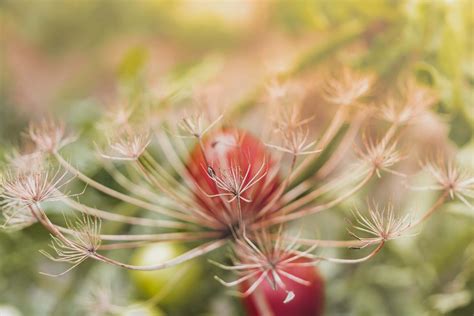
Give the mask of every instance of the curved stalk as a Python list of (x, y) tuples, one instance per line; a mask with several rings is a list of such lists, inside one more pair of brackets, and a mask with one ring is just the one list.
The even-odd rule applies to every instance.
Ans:
[(292, 176), (290, 181), (298, 178), (301, 174), (315, 158), (320, 156), (320, 155), (330, 142), (334, 138), (338, 131), (344, 123), (345, 121), (347, 111), (347, 107), (342, 106), (338, 109), (336, 113), (320, 140), (315, 147), (320, 153), (313, 156), (309, 156), (304, 159), (298, 166)]
[(367, 113), (361, 111), (355, 118), (351, 123), (348, 130), (334, 152), (331, 156), (322, 166), (314, 176), (318, 179), (322, 179), (326, 178), (329, 174), (333, 172), (335, 168), (339, 165), (339, 163), (344, 157), (351, 146), (350, 145), (354, 140), (363, 122), (366, 117)]
[(83, 204), (68, 198), (62, 201), (75, 210), (87, 214), (92, 215), (101, 219), (119, 222), (134, 225), (155, 227), (172, 228), (192, 228), (196, 226), (189, 223), (185, 223), (176, 221), (153, 219), (129, 216), (118, 214), (113, 213), (95, 208), (87, 206)]
[(446, 200), (449, 195), (449, 191), (445, 191), (436, 201), (424, 214), (421, 218), (411, 225), (409, 228), (412, 228), (422, 223), (428, 219)]
[[(335, 188), (342, 186), (347, 180), (351, 180), (353, 178), (358, 178), (362, 175), (366, 174), (367, 170), (360, 172), (356, 169), (355, 171), (351, 171), (343, 172), (349, 174), (349, 177), (344, 177), (336, 178), (327, 183), (304, 196), (295, 200), (295, 201), (289, 203), (273, 214), (271, 215), (275, 216), (278, 214), (287, 214), (313, 201), (317, 198), (327, 193)], [(355, 176), (352, 174), (358, 174)]]
[(275, 194), (262, 210), (258, 211), (257, 218), (261, 217), (271, 210), (276, 203), (278, 202), (285, 192), (285, 191), (288, 187), (290, 183), (290, 179), (294, 169), (296, 162), (297, 155), (293, 154), (292, 157), (290, 168), (287, 176), (283, 183), (280, 186)]
[(274, 316), (274, 314), (271, 309), (265, 296), (261, 288), (257, 286), (257, 287), (254, 292), (252, 297), (251, 297), (254, 301), (255, 305), (259, 311), (259, 315), (264, 316)]
[(379, 253), (385, 244), (385, 241), (382, 240), (375, 249), (366, 256), (358, 259), (342, 259), (338, 258), (320, 257), (317, 259), (334, 263), (350, 264), (359, 263), (369, 260)]
[(164, 209), (155, 205), (119, 192), (108, 187), (92, 179), (81, 172), (74, 167), (70, 164), (58, 153), (54, 151), (53, 155), (61, 165), (63, 167), (72, 174), (78, 177), (81, 181), (103, 193), (120, 200), (133, 205), (168, 216), (184, 220), (188, 220), (188, 217), (186, 215), (179, 212)]
[(227, 241), (227, 239), (219, 239), (201, 245), (172, 259), (166, 261), (158, 264), (145, 266), (140, 266), (127, 264), (105, 256), (98, 253), (93, 254), (92, 257), (100, 261), (114, 265), (131, 270), (144, 271), (151, 271), (163, 269), (174, 266), (192, 259), (208, 253), (217, 249), (223, 246)]
[(315, 257), (313, 261), (309, 262), (288, 263), (287, 266), (303, 267), (304, 266), (313, 266), (320, 263), (321, 261), (325, 261), (334, 263), (347, 264), (355, 264), (364, 262), (372, 258), (378, 254), (384, 246), (385, 245), (385, 241), (383, 240), (379, 240), (378, 246), (367, 255), (361, 258), (355, 259), (336, 258), (328, 257)]
[(113, 163), (103, 158), (103, 166), (105, 170), (109, 173), (116, 183), (117, 183), (121, 186), (126, 190), (134, 194), (138, 197), (146, 200), (151, 203), (158, 203), (162, 197), (161, 197), (154, 192), (145, 187), (141, 186), (137, 184), (133, 181), (128, 178), (124, 173), (120, 171), (115, 167)]
[(305, 209), (292, 213), (285, 215), (274, 217), (258, 222), (254, 224), (255, 228), (264, 227), (286, 222), (294, 220), (308, 215), (317, 213), (331, 208), (340, 203), (360, 190), (364, 185), (368, 183), (375, 173), (373, 168), (366, 176), (363, 180), (352, 189), (344, 194), (333, 200), (326, 203)]

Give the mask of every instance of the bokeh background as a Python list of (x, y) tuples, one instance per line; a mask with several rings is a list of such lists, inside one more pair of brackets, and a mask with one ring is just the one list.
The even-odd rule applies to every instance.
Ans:
[[(69, 155), (90, 174), (107, 179), (91, 152), (91, 142), (100, 131), (93, 127), (111, 104), (143, 94), (159, 98), (164, 92), (174, 88), (182, 103), (186, 103), (198, 87), (218, 87), (214, 101), (239, 109), (258, 106), (260, 93), (269, 73), (283, 69), (292, 76), (317, 81), (320, 74), (339, 64), (375, 73), (388, 88), (402, 76), (410, 75), (436, 91), (439, 101), (433, 110), (436, 118), (425, 126), (423, 143), (454, 149), (458, 154), (459, 161), (468, 168), (473, 168), (474, 144), (472, 139), (474, 116), (474, 2), (469, 0), (274, 0), (19, 0), (1, 0), (0, 5), (0, 153), (2, 157), (20, 143), (22, 131), (30, 120), (52, 113), (66, 121), (83, 138)], [(449, 315), (466, 316), (474, 314), (474, 213), (454, 201), (433, 217), (416, 236), (391, 243), (374, 259), (364, 264), (348, 267), (321, 264), (320, 268), (327, 281), (327, 315)], [(37, 252), (48, 247), (49, 236), (38, 224), (21, 231), (9, 232), (0, 231), (0, 315), (90, 315), (87, 305), (91, 290), (109, 288), (114, 304), (124, 306), (147, 300), (128, 272), (89, 261), (62, 278), (50, 278), (40, 275), (39, 271), (54, 269), (52, 263)], [(228, 295), (212, 278), (214, 268), (195, 260), (204, 275), (190, 286), (200, 290), (178, 293), (176, 303), (144, 308), (140, 315), (242, 315), (238, 300)], [(330, 213), (313, 220), (330, 228), (329, 236), (345, 238), (345, 210)], [(406, 208), (416, 208), (431, 204), (434, 197), (426, 193), (403, 197)], [(393, 184), (383, 182), (384, 188), (371, 190), (382, 196)], [(92, 205), (100, 196), (86, 195)], [(335, 253), (343, 257), (345, 249)]]

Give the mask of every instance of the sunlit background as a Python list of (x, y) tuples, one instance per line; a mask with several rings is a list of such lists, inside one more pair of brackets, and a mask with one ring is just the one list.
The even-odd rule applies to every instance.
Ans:
[[(0, 4), (0, 156), (9, 153), (21, 140), (21, 132), (31, 119), (52, 114), (64, 120), (84, 138), (69, 154), (82, 169), (105, 179), (99, 164), (90, 153), (96, 130), (93, 125), (111, 105), (145, 95), (147, 99), (160, 98), (165, 92), (174, 91), (180, 107), (191, 101), (196, 89), (213, 90), (214, 102), (235, 110), (237, 116), (262, 102), (261, 91), (272, 74), (281, 73), (317, 85), (323, 75), (342, 65), (375, 73), (380, 79), (382, 88), (397, 84), (402, 76), (411, 76), (436, 90), (439, 100), (433, 111), (438, 115), (422, 129), (411, 131), (429, 147), (457, 148), (459, 159), (467, 168), (473, 168), (474, 144), (472, 139), (474, 116), (474, 2), (469, 0), (335, 0), (258, 1), (254, 0), (2, 0)], [(351, 267), (321, 264), (320, 268), (326, 280), (326, 315), (449, 315), (466, 316), (474, 314), (474, 212), (453, 201), (431, 219), (417, 235), (391, 243), (378, 257), (366, 263)], [(38, 224), (24, 230), (6, 233), (0, 230), (0, 315), (90, 315), (87, 306), (91, 289), (110, 288), (116, 306), (129, 306), (152, 298), (153, 285), (137, 282), (130, 273), (101, 263), (87, 262), (62, 278), (52, 278), (40, 275), (39, 271), (58, 269), (37, 251), (48, 247), (49, 236)], [(244, 315), (239, 300), (229, 295), (212, 277), (214, 268), (202, 261), (194, 260), (195, 277), (156, 302), (143, 308), (140, 315)], [(344, 239), (344, 212), (334, 212), (313, 219), (320, 230)], [(414, 209), (432, 202), (433, 196), (416, 195), (404, 197), (405, 207)], [(86, 195), (92, 206), (100, 196)], [(397, 199), (397, 187), (385, 182)], [(383, 196), (388, 190), (372, 188), (375, 193)], [(132, 253), (124, 252), (124, 259)]]

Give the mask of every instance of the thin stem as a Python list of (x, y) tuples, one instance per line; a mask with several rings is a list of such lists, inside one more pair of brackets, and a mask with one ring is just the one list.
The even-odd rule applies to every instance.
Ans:
[(106, 159), (103, 159), (103, 165), (105, 170), (111, 175), (115, 182), (116, 182), (129, 192), (131, 192), (139, 197), (143, 198), (147, 200), (152, 203), (156, 203), (160, 201), (161, 197), (152, 191), (143, 186), (136, 184), (115, 167), (113, 163)]
[(177, 241), (184, 242), (197, 241), (209, 239), (215, 239), (220, 237), (222, 233), (216, 232), (197, 232), (193, 233), (170, 233), (160, 234), (138, 235), (100, 235), (102, 240), (117, 241), (129, 241), (127, 242), (112, 243), (101, 245), (99, 249), (102, 250), (111, 250), (133, 248), (140, 247), (152, 243), (170, 241)]
[[(185, 188), (195, 194), (194, 183), (190, 180), (192, 177), (189, 173), (188, 169), (183, 162), (181, 156), (176, 147), (180, 145), (177, 144), (173, 145), (168, 137), (158, 135), (158, 140), (162, 148), (163, 152), (167, 158), (171, 166), (175, 169), (177, 174), (179, 174), (186, 185), (181, 185)], [(187, 152), (187, 148), (183, 149), (184, 153), (189, 156), (189, 153)], [(189, 157), (184, 157), (184, 161), (189, 161)], [(182, 142), (178, 142), (181, 146), (182, 146)], [(144, 153), (147, 154), (147, 152)]]
[(385, 134), (384, 138), (382, 140), (380, 143), (383, 144), (388, 144), (393, 137), (394, 137), (396, 132), (399, 127), (400, 126), (398, 122), (396, 122), (392, 124)]
[(262, 289), (262, 287), (258, 286), (257, 287), (253, 294), (251, 298), (254, 300), (256, 306), (258, 311), (259, 311), (259, 315), (264, 316), (274, 316), (274, 314), (271, 309), (266, 298), (264, 293)]
[[(358, 178), (363, 175), (368, 171), (366, 170), (361, 174), (358, 169), (354, 170), (349, 170), (343, 174), (349, 174), (349, 177), (344, 176), (339, 178), (336, 178), (330, 181), (318, 188), (288, 204), (273, 214), (275, 216), (278, 214), (290, 213), (295, 210), (304, 205), (313, 201), (317, 198), (326, 193), (327, 193), (335, 188), (343, 186), (348, 180), (352, 180), (354, 178)], [(353, 175), (356, 174), (356, 176)]]
[(330, 240), (312, 239), (308, 239), (300, 238), (298, 240), (298, 244), (312, 246), (327, 248), (362, 248), (372, 244), (380, 242), (380, 238), (375, 238), (372, 240), (360, 240), (356, 239), (352, 240)]
[(183, 198), (179, 196), (174, 190), (168, 188), (168, 183), (161, 183), (160, 180), (164, 178), (146, 162), (147, 161), (143, 162), (139, 159), (135, 161), (135, 165), (137, 168), (137, 172), (152, 186), (154, 186), (163, 192), (171, 196), (177, 203), (186, 208), (191, 206), (185, 202)]
[[(186, 192), (179, 191), (183, 188), (183, 185), (177, 181), (158, 163), (146, 152), (141, 159), (138, 160), (139, 164), (141, 164), (150, 174), (151, 179), (156, 181), (152, 183), (155, 184), (164, 192), (171, 196), (178, 201), (182, 201), (182, 203), (186, 203), (187, 207), (192, 201), (188, 198), (194, 193), (187, 188), (185, 188)], [(164, 181), (162, 184), (159, 180), (160, 179)], [(174, 189), (169, 191), (168, 187)]]
[(56, 226), (52, 223), (43, 211), (37, 205), (33, 205), (37, 207), (36, 208), (32, 205), (28, 206), (28, 207), (33, 216), (37, 219), (37, 221), (41, 223), (52, 235), (57, 236), (63, 236)]
[(335, 115), (320, 140), (316, 146), (316, 150), (320, 150), (320, 152), (314, 156), (308, 156), (304, 159), (302, 163), (299, 164), (291, 178), (292, 181), (300, 176), (300, 175), (316, 157), (319, 157), (320, 155), (330, 142), (335, 136), (345, 121), (347, 111), (347, 107), (342, 106), (338, 109)]
[(297, 156), (293, 154), (291, 162), (289, 171), (287, 176), (283, 183), (280, 186), (278, 190), (274, 196), (272, 198), (265, 206), (265, 207), (261, 209), (257, 215), (258, 218), (263, 216), (264, 215), (273, 208), (273, 207), (280, 199), (283, 195), (285, 191), (288, 187), (290, 183), (290, 179), (292, 175), (294, 168), (296, 164), (296, 160)]
[[(46, 214), (41, 208), (39, 205), (35, 204), (35, 208), (32, 207), (34, 206), (29, 206), (29, 208), (34, 217), (55, 237), (60, 239), (61, 241), (65, 243), (71, 247), (80, 251), (81, 251), (76, 245), (67, 238), (62, 233), (57, 226), (52, 223)], [(70, 269), (66, 270), (70, 272)], [(76, 265), (74, 267), (78, 265), (76, 263)]]
[(372, 258), (379, 253), (385, 244), (385, 241), (382, 240), (375, 249), (366, 256), (358, 259), (342, 259), (338, 258), (322, 257), (318, 257), (318, 260), (326, 261), (335, 263), (350, 264), (360, 263), (368, 260)]
[(178, 196), (175, 191), (167, 188), (166, 184), (162, 184), (157, 177), (163, 177), (157, 173), (150, 164), (145, 162), (146, 165), (139, 160), (136, 160), (136, 165), (143, 176), (147, 180), (153, 185), (157, 186), (161, 190), (172, 197), (176, 203), (178, 203), (181, 207), (189, 209), (192, 212), (198, 216), (181, 215), (188, 217), (187, 222), (196, 222), (200, 224), (211, 228), (219, 226), (218, 221), (211, 217), (203, 211), (200, 210), (201, 206), (193, 200), (183, 198), (182, 196)]
[(361, 112), (351, 123), (349, 129), (339, 144), (338, 144), (337, 148), (327, 161), (326, 161), (314, 176), (318, 179), (324, 179), (338, 166), (340, 161), (344, 158), (351, 144), (354, 140), (367, 114), (366, 112)]
[[(183, 241), (185, 240), (192, 241), (204, 239), (217, 238), (221, 236), (221, 232), (214, 232), (182, 232), (172, 233), (150, 234), (131, 234), (133, 235), (125, 234), (101, 234), (97, 236), (102, 240), (105, 241), (161, 241), (178, 240)], [(75, 233), (73, 234), (81, 233), (74, 230), (64, 227), (55, 224), (59, 231), (70, 234)]]
[(179, 232), (177, 233), (149, 234), (123, 235), (108, 235), (104, 234), (100, 236), (102, 240), (115, 241), (148, 241), (187, 240), (198, 240), (202, 239), (217, 238), (222, 234), (219, 232)]
[(90, 178), (78, 170), (70, 164), (57, 152), (53, 152), (53, 155), (64, 168), (74, 175), (75, 175), (82, 181), (86, 183), (90, 186), (110, 196), (133, 205), (152, 211), (168, 216), (180, 219), (183, 219), (183, 214), (175, 211), (167, 210), (150, 203), (141, 200), (127, 195), (119, 192), (108, 187)]
[(141, 266), (126, 264), (97, 253), (91, 256), (100, 261), (114, 265), (131, 270), (144, 271), (151, 271), (163, 269), (174, 266), (192, 259), (208, 253), (219, 248), (223, 246), (227, 241), (226, 239), (221, 239), (212, 241), (199, 246), (174, 258), (158, 264), (145, 266)]
[(275, 217), (253, 224), (257, 227), (264, 227), (297, 219), (308, 215), (317, 213), (331, 208), (343, 201), (354, 194), (362, 188), (372, 178), (375, 172), (372, 168), (368, 173), (362, 181), (349, 191), (341, 195), (337, 198), (333, 200), (323, 204), (301, 210), (296, 212), (285, 215)]
[(412, 224), (409, 228), (412, 228), (422, 223), (428, 219), (446, 200), (449, 195), (449, 191), (445, 191), (436, 201), (424, 214), (421, 218)]
[(63, 200), (64, 203), (79, 212), (89, 214), (102, 219), (124, 223), (133, 225), (148, 226), (152, 227), (175, 228), (191, 228), (196, 227), (188, 223), (184, 223), (176, 221), (164, 220), (152, 219), (122, 215), (113, 213), (95, 208), (90, 207), (78, 202), (68, 198)]

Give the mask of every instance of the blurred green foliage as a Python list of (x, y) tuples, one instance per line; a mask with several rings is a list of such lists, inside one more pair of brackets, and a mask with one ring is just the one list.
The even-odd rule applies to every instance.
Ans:
[[(0, 58), (0, 155), (8, 152), (19, 140), (20, 131), (37, 112), (19, 106), (12, 88), (16, 80), (7, 55), (9, 46), (19, 38), (54, 61), (72, 52), (89, 56), (82, 76), (64, 84), (51, 103), (44, 106), (67, 120), (87, 138), (93, 139), (98, 132), (93, 126), (102, 113), (98, 101), (89, 93), (94, 86), (99, 86), (106, 77), (103, 66), (96, 63), (101, 50), (112, 43), (122, 41), (129, 46), (112, 74), (121, 92), (131, 98), (143, 93), (146, 69), (153, 60), (146, 41), (156, 41), (176, 48), (181, 52), (164, 82), (172, 91), (169, 96), (178, 104), (190, 99), (190, 91), (195, 83), (212, 77), (221, 67), (223, 60), (234, 51), (245, 50), (270, 30), (276, 30), (291, 38), (319, 34), (322, 39), (305, 51), (284, 75), (293, 76), (313, 71), (324, 62), (343, 59), (356, 44), (364, 47), (349, 61), (353, 67), (376, 72), (386, 87), (394, 85), (402, 74), (413, 74), (422, 82), (434, 88), (441, 98), (435, 110), (448, 121), (450, 140), (465, 152), (463, 160), (472, 163), (473, 156), (474, 92), (474, 5), (472, 1), (374, 0), (281, 0), (265, 2), (257, 16), (267, 17), (252, 27), (245, 27), (213, 10), (189, 12), (188, 1), (144, 0), (135, 2), (124, 0), (58, 0), (54, 1), (6, 0), (0, 2)], [(369, 263), (351, 267), (321, 266), (327, 281), (327, 315), (441, 315), (462, 316), (471, 315), (474, 310), (474, 230), (472, 214), (453, 202), (429, 222), (419, 235), (390, 244), (385, 251)], [(49, 263), (35, 251), (47, 247), (48, 235), (39, 227), (33, 226), (24, 231), (12, 233), (0, 232), (0, 303), (15, 306), (25, 315), (84, 315), (80, 300), (81, 294), (88, 288), (97, 286), (97, 275), (105, 275), (130, 285), (127, 273), (89, 262), (62, 279), (49, 279), (38, 274)], [(225, 295), (221, 287), (209, 277), (201, 292), (190, 301), (203, 304), (197, 310), (214, 316), (222, 306), (240, 312), (237, 301)], [(80, 144), (70, 154), (78, 164), (87, 167), (87, 172), (106, 182), (111, 181), (92, 159), (90, 143)], [(331, 230), (324, 233), (335, 238), (347, 238), (343, 224), (347, 209), (343, 207), (336, 212), (318, 217)], [(234, 109), (237, 116), (256, 104), (263, 87), (263, 82), (241, 98)], [(124, 305), (140, 298), (137, 289), (124, 285), (116, 295)], [(84, 196), (92, 204), (99, 203), (121, 208), (101, 196)], [(430, 203), (425, 196), (412, 196), (413, 204)], [(127, 232), (127, 227), (105, 227), (115, 231)], [(208, 267), (207, 276), (215, 273), (212, 267)], [(354, 250), (348, 250), (340, 255), (351, 255)], [(225, 254), (214, 254), (221, 261)], [(121, 210), (130, 214), (138, 210)], [(175, 315), (186, 313), (180, 309)], [(126, 42), (131, 37), (137, 40)]]

